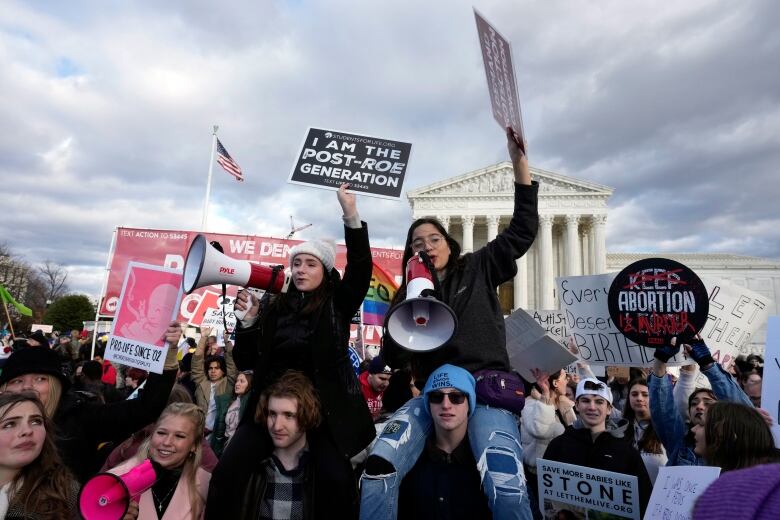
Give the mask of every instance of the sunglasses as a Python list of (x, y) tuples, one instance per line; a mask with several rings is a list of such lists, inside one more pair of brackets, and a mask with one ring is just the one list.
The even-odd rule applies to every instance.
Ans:
[(438, 392), (430, 392), (428, 395), (429, 402), (433, 404), (441, 404), (443, 401), (445, 396), (447, 396), (451, 404), (455, 405), (459, 405), (464, 403), (467, 397), (465, 393), (459, 392), (452, 392), (448, 393)]

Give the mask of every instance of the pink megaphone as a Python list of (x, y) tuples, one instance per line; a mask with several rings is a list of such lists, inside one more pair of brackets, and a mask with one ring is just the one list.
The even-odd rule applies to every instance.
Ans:
[(121, 520), (127, 512), (131, 499), (137, 500), (139, 496), (153, 485), (156, 480), (156, 474), (149, 459), (146, 460), (124, 474), (119, 476), (111, 473), (100, 473), (89, 480), (82, 488), (79, 494), (79, 507), (81, 515), (87, 520)]

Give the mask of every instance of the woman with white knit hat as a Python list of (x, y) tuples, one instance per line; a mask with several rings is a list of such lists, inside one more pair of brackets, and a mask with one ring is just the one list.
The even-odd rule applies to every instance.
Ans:
[[(322, 410), (323, 424), (307, 433), (309, 462), (314, 468), (313, 503), (320, 513), (342, 518), (357, 517), (357, 485), (349, 459), (361, 451), (374, 439), (375, 428), (347, 353), (350, 321), (359, 308), (369, 287), (372, 274), (372, 260), (366, 224), (359, 219), (354, 195), (347, 192), (350, 184), (342, 184), (338, 192), (338, 200), (343, 211), (347, 260), (343, 279), (335, 268), (335, 244), (322, 240), (305, 242), (289, 249), (291, 284), (286, 294), (266, 295), (259, 302), (246, 291), (239, 293), (235, 308), (248, 311), (237, 327), (233, 357), (240, 370), (254, 369), (254, 397), (247, 405), (253, 410), (258, 396), (287, 370), (294, 369), (307, 375), (318, 392)], [(245, 493), (246, 477), (254, 465), (268, 459), (273, 447), (265, 425), (254, 424), (254, 412), (246, 414), (213, 474), (206, 513), (208, 518), (231, 518), (253, 499)]]

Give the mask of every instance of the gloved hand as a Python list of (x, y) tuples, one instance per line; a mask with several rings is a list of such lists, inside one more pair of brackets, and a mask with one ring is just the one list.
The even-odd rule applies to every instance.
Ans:
[(695, 342), (689, 346), (688, 355), (702, 368), (715, 362), (708, 347), (702, 339), (699, 338), (694, 340)]
[(664, 345), (655, 349), (654, 357), (660, 361), (664, 363), (668, 363), (669, 359), (675, 356), (680, 350), (680, 346), (676, 344), (676, 338), (673, 338), (673, 344)]

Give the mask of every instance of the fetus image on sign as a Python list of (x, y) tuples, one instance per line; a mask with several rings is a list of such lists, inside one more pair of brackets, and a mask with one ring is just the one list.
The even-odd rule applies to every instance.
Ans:
[(128, 279), (125, 309), (132, 317), (129, 321), (121, 325), (119, 330), (122, 337), (130, 338), (150, 344), (161, 344), (163, 335), (171, 318), (171, 302), (176, 300), (180, 288), (168, 283), (159, 284), (138, 282), (135, 272), (131, 272)]

